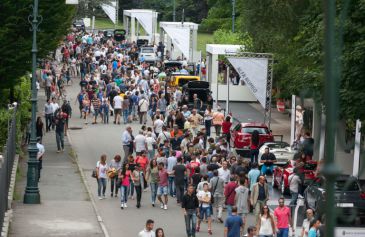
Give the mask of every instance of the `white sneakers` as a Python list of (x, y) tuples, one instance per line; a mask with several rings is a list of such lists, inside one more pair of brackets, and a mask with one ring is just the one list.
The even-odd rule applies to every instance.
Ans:
[(164, 210), (167, 210), (167, 205), (164, 205)]
[(164, 204), (162, 202), (160, 205), (161, 209), (164, 209)]

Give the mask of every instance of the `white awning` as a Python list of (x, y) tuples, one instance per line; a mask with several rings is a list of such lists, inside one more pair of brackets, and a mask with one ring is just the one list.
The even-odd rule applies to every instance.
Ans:
[(114, 24), (116, 24), (118, 15), (117, 17), (116, 1), (111, 1), (110, 4), (101, 4), (101, 6), (104, 11), (108, 16)]
[(254, 95), (263, 107), (264, 109), (266, 106), (266, 99), (268, 68), (268, 58), (256, 58), (234, 57), (227, 57), (228, 60), (240, 76), (240, 77), (246, 84), (246, 85)]
[(190, 30), (189, 28), (185, 28), (173, 26), (162, 26), (164, 30), (168, 35), (171, 39), (174, 45), (175, 46), (183, 53), (185, 57), (189, 57), (190, 47)]
[(153, 14), (154, 12), (150, 11), (152, 12), (133, 12), (132, 16), (136, 18), (137, 18), (138, 22), (141, 24), (145, 31), (146, 31), (147, 35), (152, 35), (153, 33)]

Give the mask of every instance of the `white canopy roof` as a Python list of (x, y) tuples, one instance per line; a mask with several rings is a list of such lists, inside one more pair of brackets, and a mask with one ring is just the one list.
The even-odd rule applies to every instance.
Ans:
[(117, 18), (117, 11), (116, 7), (117, 5), (116, 1), (111, 1), (110, 4), (101, 4), (101, 6), (104, 11), (108, 16), (114, 24), (116, 24)]
[(154, 17), (155, 18), (157, 18), (158, 14), (158, 12), (153, 11), (155, 10), (141, 9), (134, 9), (130, 10), (123, 10), (123, 15), (136, 18), (138, 21), (142, 26), (148, 35), (152, 35), (154, 31), (153, 28)]
[(198, 28), (198, 24), (189, 22), (184, 22), (183, 24), (180, 22), (160, 22), (160, 26), (167, 34), (171, 39), (173, 43), (185, 56), (189, 58), (190, 56), (190, 39), (191, 35), (190, 34), (190, 30), (197, 30)]
[(213, 54), (222, 55), (232, 54), (236, 54), (239, 49), (245, 47), (242, 45), (237, 45), (219, 44), (207, 44), (206, 47), (206, 52)]

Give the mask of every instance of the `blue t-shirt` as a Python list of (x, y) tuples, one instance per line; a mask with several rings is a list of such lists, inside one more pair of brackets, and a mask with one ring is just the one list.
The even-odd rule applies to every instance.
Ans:
[(308, 237), (317, 237), (317, 232), (315, 228), (311, 228), (308, 232)]
[(228, 216), (225, 222), (225, 227), (227, 227), (228, 231), (228, 237), (240, 237), (240, 229), (243, 224), (242, 218), (240, 216), (234, 215)]

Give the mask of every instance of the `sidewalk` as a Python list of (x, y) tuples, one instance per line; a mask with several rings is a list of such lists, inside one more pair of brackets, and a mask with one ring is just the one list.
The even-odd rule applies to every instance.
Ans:
[[(73, 152), (66, 136), (65, 139), (65, 151), (61, 153), (56, 153), (56, 142), (54, 130), (46, 134), (43, 138), (43, 142), (46, 150), (43, 161), (43, 167), (39, 184), (39, 188), (41, 197), (41, 205), (36, 205), (23, 204), (23, 199), (26, 182), (27, 163), (24, 159), (19, 161), (19, 172), (16, 184), (16, 189), (15, 200), (13, 201), (14, 209), (13, 218), (8, 236), (21, 237), (25, 236), (29, 237), (70, 236), (86, 237), (99, 236), (104, 236), (100, 226), (90, 198), (82, 181), (76, 162), (73, 157)], [(39, 90), (39, 94), (38, 109), (40, 113), (43, 109), (45, 99), (43, 90)]]

